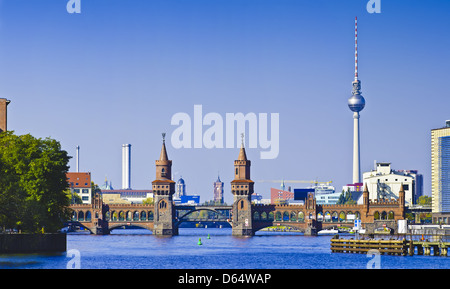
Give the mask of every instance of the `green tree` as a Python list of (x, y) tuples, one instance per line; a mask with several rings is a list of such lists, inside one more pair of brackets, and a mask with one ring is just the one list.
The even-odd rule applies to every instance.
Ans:
[(78, 194), (74, 192), (72, 193), (70, 189), (66, 190), (65, 191), (65, 192), (68, 197), (70, 201), (70, 204), (81, 204), (83, 203), (81, 198)]
[(144, 198), (143, 203), (145, 205), (153, 205), (154, 203), (154, 199), (150, 197), (145, 199)]
[(347, 189), (346, 193), (343, 189), (342, 192), (336, 204), (356, 204), (356, 202), (352, 199), (352, 195), (349, 189), (348, 191)]
[(91, 182), (91, 198), (94, 198), (96, 194), (101, 194), (101, 190), (99, 186), (92, 181)]
[(351, 190), (347, 190), (346, 194), (345, 195), (345, 204), (353, 205), (357, 203), (353, 200), (352, 195), (350, 191)]
[(42, 139), (33, 137), (29, 134), (20, 136), (15, 135), (12, 131), (0, 133), (0, 224), (5, 227), (16, 228), (25, 232), (39, 232), (43, 229), (47, 232), (54, 232), (61, 228), (64, 221), (70, 218), (69, 199), (65, 191), (69, 187), (67, 181), (66, 174), (68, 170), (68, 162), (70, 158), (66, 151), (62, 150), (59, 142), (50, 138)]
[(426, 206), (431, 206), (432, 204), (432, 198), (428, 196), (424, 195), (420, 196), (417, 200), (417, 204), (419, 205)]

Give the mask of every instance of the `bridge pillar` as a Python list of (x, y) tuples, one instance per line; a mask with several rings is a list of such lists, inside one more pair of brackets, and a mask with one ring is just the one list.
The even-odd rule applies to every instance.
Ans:
[(171, 194), (169, 195), (154, 194), (154, 202), (155, 206), (154, 213), (155, 211), (154, 220), (154, 225), (153, 234), (160, 236), (169, 236), (178, 235), (178, 228), (174, 225), (175, 214), (175, 210)]
[(250, 178), (250, 170), (251, 162), (247, 159), (245, 151), (244, 144), (242, 143), (238, 159), (234, 161), (235, 173), (235, 178), (231, 183), (231, 187), (234, 197), (234, 201), (232, 211), (232, 236), (254, 236), (252, 217), (251, 194), (254, 192), (254, 183)]
[(254, 235), (252, 219), (251, 206), (251, 201), (250, 196), (236, 196), (235, 194), (235, 199), (233, 205), (232, 212), (233, 216), (232, 221), (232, 236), (252, 236)]

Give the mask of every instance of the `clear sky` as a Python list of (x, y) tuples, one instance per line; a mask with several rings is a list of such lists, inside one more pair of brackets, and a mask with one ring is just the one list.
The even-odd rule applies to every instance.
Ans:
[[(161, 147), (161, 132), (167, 132), (169, 138), (177, 127), (170, 124), (173, 114), (184, 112), (194, 118), (194, 105), (203, 105), (203, 113), (216, 112), (225, 118), (226, 113), (279, 113), (280, 123), (279, 156), (274, 160), (259, 159), (261, 148), (247, 149), (253, 181), (280, 179), (332, 181), (337, 190), (351, 181), (353, 120), (346, 101), (351, 95), (354, 65), (354, 17), (358, 16), (359, 42), (359, 76), (367, 106), (361, 113), (361, 172), (372, 170), (374, 160), (392, 163), (393, 169), (418, 169), (424, 176), (424, 192), (430, 194), (431, 151), (430, 129), (442, 127), (450, 115), (450, 0), (417, 1), (381, 0), (381, 14), (368, 14), (365, 0), (82, 0), (82, 14), (68, 14), (65, 0), (0, 0), (0, 96), (10, 99), (8, 128), (17, 133), (56, 138), (73, 157), (78, 144), (81, 148), (80, 171), (90, 171), (95, 182), (101, 186), (106, 175), (116, 189), (121, 187), (121, 145), (132, 143), (132, 188), (149, 189), (155, 177), (154, 161), (158, 159)], [(199, 194), (203, 201), (213, 198), (213, 185), (218, 173), (225, 184), (225, 200), (231, 203), (230, 182), (233, 178), (233, 161), (238, 158), (239, 149), (176, 149), (167, 141), (168, 157), (173, 160), (173, 172), (175, 181), (182, 175), (186, 182), (188, 194)], [(268, 198), (272, 184), (256, 182), (254, 191)], [(71, 159), (71, 170), (75, 171), (75, 160)]]

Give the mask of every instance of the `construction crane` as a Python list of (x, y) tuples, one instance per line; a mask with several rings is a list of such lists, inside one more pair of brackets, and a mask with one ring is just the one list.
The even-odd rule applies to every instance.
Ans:
[(329, 185), (333, 182), (331, 181), (321, 182), (314, 180), (309, 180), (311, 181), (305, 180), (260, 180), (256, 182), (264, 182), (279, 183), (283, 184), (284, 183), (308, 183), (313, 184), (317, 186), (319, 184), (325, 184)]

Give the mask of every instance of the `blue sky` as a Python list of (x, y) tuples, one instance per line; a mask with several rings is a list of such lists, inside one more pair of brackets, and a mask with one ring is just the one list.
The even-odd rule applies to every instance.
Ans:
[[(352, 179), (352, 113), (346, 105), (351, 93), (354, 65), (354, 17), (358, 16), (359, 42), (359, 74), (367, 107), (361, 112), (361, 168), (363, 172), (372, 169), (374, 160), (392, 163), (393, 169), (418, 169), (424, 176), (424, 192), (430, 195), (430, 129), (442, 127), (449, 118), (450, 90), (448, 85), (450, 61), (450, 1), (382, 1), (382, 14), (368, 14), (365, 0), (148, 0), (82, 0), (82, 14), (67, 14), (65, 0), (1, 0), (0, 5), (0, 96), (10, 99), (8, 128), (19, 134), (30, 133), (38, 137), (51, 137), (60, 141), (64, 149), (74, 156), (76, 144), (81, 146), (81, 171), (91, 171), (95, 183), (103, 184), (106, 174), (116, 188), (121, 188), (121, 145), (132, 143), (132, 187), (136, 189), (150, 188), (155, 175), (154, 161), (159, 157), (162, 131), (169, 135), (176, 129), (169, 122), (175, 113), (184, 112), (193, 117), (194, 104), (203, 105), (203, 113), (215, 112), (225, 117), (225, 113), (280, 113), (280, 152), (276, 160), (259, 159), (260, 149), (247, 149), (247, 155), (252, 161), (252, 180), (288, 179), (332, 181), (338, 190)], [(182, 175), (186, 182), (188, 194), (201, 194), (202, 201), (211, 199), (218, 170), (225, 185), (226, 201), (231, 201), (230, 182), (233, 177), (233, 161), (238, 157), (238, 149), (174, 149), (168, 141), (168, 153), (173, 162), (174, 180)], [(254, 191), (268, 198), (272, 184), (256, 182)], [(73, 158), (70, 165), (75, 169)]]

